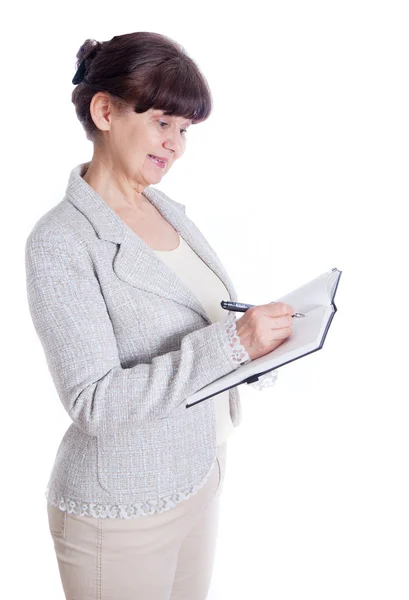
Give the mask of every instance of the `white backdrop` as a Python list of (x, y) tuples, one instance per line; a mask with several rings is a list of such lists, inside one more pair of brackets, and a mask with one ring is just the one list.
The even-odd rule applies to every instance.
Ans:
[(123, 33), (141, 30), (163, 33), (181, 43), (208, 79), (214, 101), (214, 112), (206, 122), (188, 129), (186, 153), (157, 187), (186, 206), (187, 215), (196, 223), (219, 255), (237, 289), (239, 301), (255, 304), (268, 303), (333, 267), (343, 270), (336, 298), (337, 312), (322, 350), (281, 368), (274, 388), (260, 391), (241, 385), (243, 421), (229, 440), (217, 553), (209, 599), (334, 600), (407, 600), (409, 547), (407, 331), (406, 303), (408, 118), (408, 20), (404, 2), (331, 1), (170, 3), (158, 2), (19, 3), (12, 6), (3, 24), (2, 131), (4, 152), (2, 245), (3, 365), (2, 455), (3, 504), (2, 545), (5, 556), (0, 595), (8, 600), (32, 597), (53, 600), (64, 599), (48, 524), (44, 492), (59, 442), (71, 422), (56, 394), (29, 314), (25, 290), (24, 243), (36, 220), (62, 199), (72, 167), (92, 157), (92, 145), (86, 139), (71, 102), (76, 52), (87, 37), (103, 41)]

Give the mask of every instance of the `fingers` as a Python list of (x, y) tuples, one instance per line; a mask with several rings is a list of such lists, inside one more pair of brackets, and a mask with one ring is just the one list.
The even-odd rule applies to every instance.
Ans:
[(288, 315), (292, 316), (296, 312), (294, 308), (290, 305), (286, 303), (282, 302), (272, 302), (265, 305), (260, 305), (269, 316), (274, 317), (278, 317)]

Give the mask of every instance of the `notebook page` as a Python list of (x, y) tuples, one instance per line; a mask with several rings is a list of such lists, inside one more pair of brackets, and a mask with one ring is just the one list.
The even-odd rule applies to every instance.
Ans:
[(292, 306), (296, 312), (306, 313), (319, 307), (323, 307), (328, 306), (331, 302), (331, 296), (329, 292), (328, 282), (333, 280), (333, 275), (336, 279), (337, 272), (325, 272), (325, 273), (285, 295), (277, 299), (276, 302), (281, 301)]

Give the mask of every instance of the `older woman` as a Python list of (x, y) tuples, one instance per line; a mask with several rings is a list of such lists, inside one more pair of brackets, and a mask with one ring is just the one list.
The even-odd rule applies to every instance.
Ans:
[(290, 335), (292, 307), (281, 302), (252, 307), (237, 322), (235, 313), (222, 310), (220, 300), (237, 300), (233, 285), (214, 250), (180, 205), (155, 187), (185, 151), (188, 128), (208, 118), (212, 101), (205, 79), (183, 49), (167, 37), (146, 31), (117, 36), (103, 43), (88, 40), (80, 47), (72, 99), (79, 119), (94, 148), (92, 160), (72, 168), (64, 198), (35, 224), (26, 242), (26, 270), (29, 307), (58, 395), (72, 422), (60, 443), (46, 491), (48, 516), (66, 599), (134, 600), (205, 599), (210, 585), (217, 529), (218, 508), (225, 470), (226, 441), (242, 418), (237, 386), (186, 410), (185, 398), (209, 383), (277, 347)]

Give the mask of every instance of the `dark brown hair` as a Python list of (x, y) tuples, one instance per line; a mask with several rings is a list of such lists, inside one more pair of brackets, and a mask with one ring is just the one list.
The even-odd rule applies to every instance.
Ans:
[(192, 119), (192, 123), (198, 123), (207, 119), (212, 109), (212, 98), (208, 84), (195, 62), (187, 55), (183, 47), (164, 35), (152, 32), (136, 32), (116, 36), (108, 41), (100, 42), (88, 38), (80, 48), (77, 54), (77, 69), (84, 60), (85, 76), (72, 92), (72, 98), (78, 119), (84, 127), (87, 139), (93, 142), (99, 142), (100, 132), (93, 121), (90, 112), (90, 103), (94, 95), (99, 91), (107, 92), (120, 113), (131, 108), (138, 113), (142, 113), (152, 108), (165, 111), (166, 114)]

